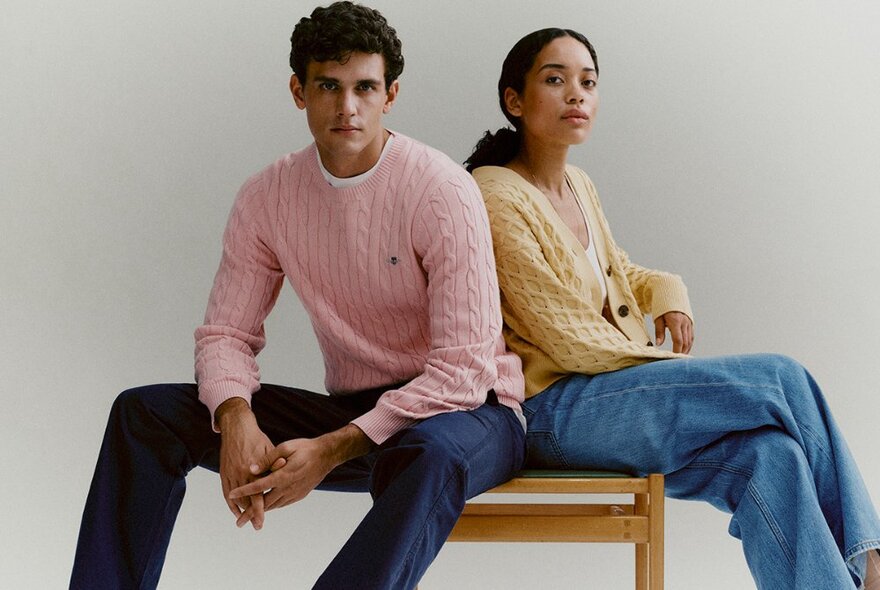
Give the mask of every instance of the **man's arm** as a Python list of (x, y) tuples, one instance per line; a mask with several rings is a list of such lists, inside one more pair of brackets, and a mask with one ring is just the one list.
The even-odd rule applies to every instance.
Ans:
[(260, 372), (255, 358), (265, 345), (264, 321), (276, 302), (284, 277), (279, 261), (271, 247), (272, 225), (267, 212), (262, 179), (260, 174), (246, 182), (238, 194), (223, 236), (223, 252), (209, 299), (204, 322), (195, 332), (195, 369), (199, 390), (199, 398), (210, 410), (215, 430), (219, 430), (215, 417), (216, 409), (229, 398), (240, 397), (249, 403), (251, 396), (259, 387)]
[(277, 258), (266, 243), (271, 233), (266, 214), (262, 185), (259, 174), (243, 186), (232, 209), (223, 239), (223, 253), (208, 303), (204, 324), (196, 330), (195, 367), (200, 399), (209, 409), (214, 429), (221, 433), (220, 476), (225, 501), (238, 520), (247, 508), (253, 508), (250, 520), (256, 529), (263, 525), (262, 495), (231, 502), (228, 491), (254, 479), (249, 467), (266, 454), (274, 446), (259, 428), (249, 405), (250, 397), (259, 387), (259, 371), (255, 358), (265, 344), (263, 323), (278, 296), (283, 277)]

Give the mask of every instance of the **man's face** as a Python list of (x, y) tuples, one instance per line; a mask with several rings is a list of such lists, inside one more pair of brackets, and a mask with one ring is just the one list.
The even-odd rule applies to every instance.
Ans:
[(331, 174), (338, 177), (350, 177), (367, 171), (377, 162), (385, 142), (385, 131), (382, 125), (382, 116), (390, 110), (398, 91), (398, 81), (393, 82), (386, 90), (384, 79), (385, 64), (382, 55), (355, 52), (343, 63), (333, 61), (309, 62), (304, 83), (295, 73), (291, 78), (290, 86), (296, 106), (305, 109), (309, 126), (324, 165)]

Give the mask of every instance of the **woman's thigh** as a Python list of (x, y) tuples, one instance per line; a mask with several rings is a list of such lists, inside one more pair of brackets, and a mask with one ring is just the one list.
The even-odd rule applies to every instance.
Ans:
[(655, 362), (593, 376), (575, 374), (558, 381), (536, 396), (526, 401), (524, 408), (529, 424), (527, 465), (534, 467), (598, 468), (640, 473), (656, 472), (669, 473), (685, 466), (707, 445), (732, 432), (772, 426), (788, 430), (795, 426), (779, 374), (797, 364), (775, 355), (742, 355), (728, 357), (679, 359)]

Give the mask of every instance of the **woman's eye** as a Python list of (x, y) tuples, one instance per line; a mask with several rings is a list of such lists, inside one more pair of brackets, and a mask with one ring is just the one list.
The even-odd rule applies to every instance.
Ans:
[(597, 85), (597, 81), (592, 79), (588, 79), (583, 81), (583, 85), (588, 88), (595, 88)]
[(563, 81), (561, 77), (557, 76), (551, 76), (546, 79), (546, 83), (553, 84), (558, 84), (563, 83)]

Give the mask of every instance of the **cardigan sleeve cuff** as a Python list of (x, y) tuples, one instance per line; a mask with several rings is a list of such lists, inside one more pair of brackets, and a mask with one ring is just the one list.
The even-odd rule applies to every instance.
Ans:
[(694, 316), (690, 304), (686, 288), (682, 280), (677, 275), (669, 275), (660, 279), (657, 284), (652, 286), (651, 309), (651, 315), (655, 319), (669, 312), (679, 312), (687, 315), (694, 323)]

